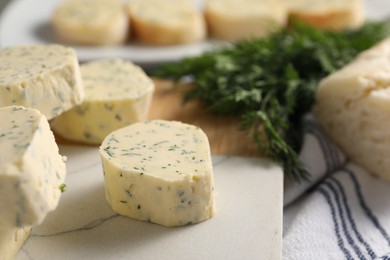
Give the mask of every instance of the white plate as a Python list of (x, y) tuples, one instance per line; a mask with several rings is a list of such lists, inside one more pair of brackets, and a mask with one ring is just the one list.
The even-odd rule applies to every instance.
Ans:
[[(33, 44), (60, 43), (55, 38), (50, 23), (52, 14), (54, 9), (62, 0), (14, 0), (5, 8), (0, 21), (0, 48), (5, 47), (24, 44)], [(184, 57), (198, 55), (213, 47), (214, 43), (210, 41), (206, 41), (198, 43), (183, 45), (160, 47), (154, 47), (132, 44), (120, 46), (102, 47), (93, 47), (73, 46), (76, 50), (80, 61), (85, 61), (100, 58), (121, 58), (128, 59), (139, 64), (156, 64), (164, 62), (176, 61)], [(201, 5), (201, 0), (194, 0), (196, 5)]]
[[(25, 44), (40, 44), (57, 42), (55, 38), (50, 25), (50, 21), (53, 10), (61, 0), (14, 0), (5, 8), (0, 21), (0, 48), (3, 47)], [(128, 59), (141, 65), (154, 65), (166, 62), (176, 61), (184, 57), (198, 55), (214, 47), (216, 42), (208, 41), (198, 43), (183, 45), (160, 47), (153, 47), (131, 44), (122, 46), (108, 47), (89, 47), (73, 46), (76, 50), (80, 61), (86, 61), (101, 58), (121, 58)], [(370, 19), (382, 19), (388, 16), (388, 8), (382, 8), (387, 6), (388, 0), (365, 0), (367, 17)], [(204, 0), (192, 0), (197, 6), (201, 7)]]
[(248, 259), (281, 259), (283, 173), (281, 168), (267, 160), (236, 157), (213, 157), (217, 214), (213, 218), (198, 224), (177, 228), (168, 228), (154, 224), (132, 220), (118, 215), (112, 211), (104, 197), (104, 181), (97, 147), (63, 146), (59, 148), (62, 154), (68, 157), (67, 165), (68, 171), (66, 182), (68, 188), (61, 198), (58, 208), (48, 216), (43, 224), (33, 229), (33, 233), (19, 252), (16, 260), (35, 259), (103, 259), (184, 259), (188, 260), (205, 259), (241, 260)]

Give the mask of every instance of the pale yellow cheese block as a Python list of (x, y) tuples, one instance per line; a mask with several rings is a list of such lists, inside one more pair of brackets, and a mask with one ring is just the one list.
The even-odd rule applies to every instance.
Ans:
[(135, 37), (143, 44), (158, 45), (168, 45), (190, 43), (197, 42), (204, 39), (206, 36), (206, 29), (204, 20), (200, 11), (188, 0), (134, 0), (129, 3), (127, 7), (128, 12)]
[(146, 120), (152, 98), (154, 88), (154, 84), (141, 68), (128, 61), (116, 59), (103, 59), (86, 63), (81, 66), (82, 79), (85, 90), (85, 97), (83, 103), (64, 113), (52, 121), (51, 125), (54, 131), (61, 136), (69, 140), (91, 144), (100, 144), (109, 133), (115, 130), (133, 123)]
[(219, 39), (232, 41), (245, 39), (255, 37), (264, 37), (287, 24), (288, 17), (286, 5), (282, 1), (276, 0), (206, 0), (205, 3), (204, 11), (208, 27), (211, 37)]
[(127, 38), (129, 27), (127, 16), (121, 1), (117, 0), (64, 0), (57, 8), (53, 14), (52, 18), (52, 22), (55, 33), (61, 41), (68, 43), (86, 45), (112, 45), (124, 43)]

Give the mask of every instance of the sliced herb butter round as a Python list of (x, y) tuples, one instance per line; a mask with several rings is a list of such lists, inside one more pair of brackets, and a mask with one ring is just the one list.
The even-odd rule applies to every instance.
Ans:
[(191, 1), (175, 0), (131, 0), (127, 5), (127, 9), (133, 31), (137, 40), (144, 44), (155, 45), (171, 45), (197, 42), (205, 39), (207, 33), (204, 19), (202, 13), (194, 5)]
[(128, 18), (120, 0), (63, 0), (57, 7), (52, 18), (53, 29), (57, 37), (62, 41), (75, 44), (94, 45), (111, 45), (123, 43), (126, 39), (128, 34), (129, 26)]
[(83, 97), (83, 90), (79, 66), (76, 54), (74, 50), (60, 45), (32, 45), (28, 46), (18, 46), (0, 49), (0, 107), (16, 105), (38, 109), (45, 115), (47, 119), (51, 119), (81, 102)]
[(59, 155), (58, 147), (49, 126), (47, 119), (37, 109), (29, 109), (18, 106), (8, 106), (0, 109), (0, 224), (0, 229), (16, 227), (29, 226), (41, 223), (47, 213), (55, 209), (59, 200), (61, 192), (60, 187), (63, 184), (66, 173), (65, 164), (62, 156)]
[(287, 24), (288, 16), (287, 8), (283, 0), (239, 0), (205, 0), (205, 5), (204, 9), (205, 17), (211, 36), (217, 39), (232, 41), (242, 40), (255, 37), (265, 37), (283, 27)]
[(106, 137), (100, 148), (100, 152), (104, 171), (106, 198), (114, 211), (124, 216), (139, 220), (152, 222), (166, 226), (181, 226), (206, 220), (214, 215), (213, 182), (212, 166), (208, 138), (200, 128), (174, 121), (155, 120), (142, 123), (137, 123), (113, 132)]
[(314, 5), (311, 0), (286, 0), (286, 3), (289, 9), (290, 16), (294, 19), (302, 21), (316, 27), (329, 30), (338, 30), (355, 29), (359, 27), (363, 24), (365, 19), (364, 10), (364, 1), (360, 0), (336, 0), (316, 1)]
[(83, 84), (85, 89), (85, 97), (83, 103), (64, 113), (53, 121), (52, 124), (54, 131), (66, 139), (76, 141), (93, 144), (100, 144), (109, 133), (115, 130), (133, 123), (145, 120), (149, 109), (154, 89), (154, 85), (151, 79), (145, 74), (141, 68), (128, 61), (104, 59), (90, 62), (82, 65), (81, 68)]

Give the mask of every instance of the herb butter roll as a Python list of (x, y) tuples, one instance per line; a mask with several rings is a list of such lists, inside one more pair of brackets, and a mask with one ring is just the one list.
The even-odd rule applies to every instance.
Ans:
[(35, 109), (30, 109), (19, 106), (7, 106), (0, 109), (0, 151), (1, 155), (0, 160), (0, 229), (10, 229), (36, 225), (41, 223), (49, 212), (53, 211), (57, 206), (61, 193), (61, 187), (64, 181), (66, 173), (64, 158), (59, 154), (59, 150), (48, 122), (45, 116)]
[(363, 2), (362, 0), (322, 0), (318, 1), (308, 0), (285, 0), (289, 9), (291, 17), (308, 23), (319, 28), (336, 30), (353, 29), (362, 25), (364, 21)]
[(129, 32), (129, 25), (126, 13), (120, 0), (65, 0), (58, 6), (53, 15), (52, 22), (55, 33), (59, 39), (65, 43), (79, 44), (84, 45), (114, 45), (124, 43)]
[(245, 39), (255, 37), (265, 37), (279, 28), (284, 27), (287, 23), (288, 17), (286, 5), (280, 0), (206, 0), (204, 10), (207, 23), (212, 38), (232, 41)]
[(38, 109), (47, 119), (51, 119), (81, 102), (84, 94), (78, 60), (74, 49), (58, 45), (27, 45), (4, 48), (0, 50), (0, 107), (15, 105)]
[(127, 8), (133, 30), (135, 36), (141, 43), (153, 45), (169, 45), (190, 43), (202, 40), (206, 37), (206, 28), (203, 16), (199, 10), (188, 0), (132, 0), (127, 6)]
[(170, 227), (175, 226), (181, 226), (200, 222), (210, 218), (214, 215), (214, 187), (209, 142), (204, 132), (198, 127), (174, 121), (155, 120), (142, 123), (137, 123), (113, 132), (106, 137), (100, 148), (100, 152), (104, 173), (106, 198), (114, 211), (124, 216), (143, 221), (147, 221)]
[(314, 108), (315, 115), (333, 141), (357, 164), (363, 167), (371, 173), (385, 180), (390, 181), (390, 160), (389, 156), (390, 150), (390, 88), (390, 37), (370, 49), (363, 52), (354, 60), (340, 70), (333, 73), (321, 81), (316, 94), (316, 104)]
[(82, 78), (85, 91), (85, 97), (83, 103), (64, 113), (59, 117), (52, 121), (52, 127), (57, 134), (69, 140), (92, 144), (100, 144), (107, 135), (114, 130), (136, 122), (143, 121), (146, 119), (154, 90), (154, 83), (144, 72), (141, 68), (128, 61), (116, 59), (102, 59), (83, 64), (81, 67)]

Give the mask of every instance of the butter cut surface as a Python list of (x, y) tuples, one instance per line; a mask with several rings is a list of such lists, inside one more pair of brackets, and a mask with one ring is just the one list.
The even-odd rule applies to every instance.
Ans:
[(152, 45), (171, 45), (197, 42), (205, 39), (207, 33), (205, 23), (203, 16), (198, 8), (194, 6), (192, 2), (188, 0), (172, 0), (168, 1), (164, 0), (132, 0), (127, 6), (128, 15), (129, 15), (135, 38), (142, 43)]
[(256, 37), (265, 37), (274, 32), (281, 27), (283, 27), (287, 24), (288, 16), (286, 4), (281, 0), (206, 0), (204, 10), (206, 20), (211, 37), (218, 39), (233, 41), (246, 39)]
[(142, 123), (137, 123), (115, 131), (106, 137), (100, 148), (100, 152), (104, 171), (106, 198), (114, 211), (124, 216), (143, 221), (147, 221), (170, 227), (179, 226), (200, 222), (210, 218), (214, 215), (213, 176), (209, 144), (206, 136), (200, 128), (174, 121), (155, 120)]
[(0, 228), (0, 260), (14, 260), (19, 250), (29, 236), (31, 232), (31, 228), (18, 228), (12, 227), (14, 228), (6, 228), (4, 229)]
[(64, 158), (60, 156), (57, 144), (55, 142), (54, 136), (49, 127), (47, 119), (37, 109), (29, 109), (18, 106), (8, 106), (0, 109), (0, 224), (0, 229), (16, 227), (32, 226), (41, 223), (47, 214), (56, 208), (61, 194), (60, 186), (63, 184), (66, 173)]
[(128, 61), (113, 59), (104, 59), (86, 63), (81, 66), (82, 78), (85, 91), (85, 97), (83, 103), (64, 113), (53, 121), (51, 125), (54, 131), (66, 139), (85, 143), (96, 144), (100, 144), (109, 133), (115, 130), (133, 123), (146, 120), (150, 105), (154, 88), (154, 84), (141, 68)]
[(318, 1), (306, 0), (285, 0), (288, 6), (290, 15), (292, 18), (306, 22), (318, 28), (336, 30), (351, 29), (355, 29), (361, 26), (365, 20), (364, 9), (364, 5), (362, 0), (322, 0)]
[(115, 45), (124, 43), (127, 38), (129, 30), (129, 25), (128, 18), (121, 1), (117, 0), (65, 0), (57, 6), (52, 18), (52, 22), (55, 33), (58, 38), (65, 43), (85, 45)]
[(371, 173), (385, 180), (390, 181), (390, 160), (389, 156), (390, 150), (390, 56), (390, 37), (370, 49), (362, 53), (353, 61), (340, 70), (321, 81), (316, 94), (316, 104), (314, 108), (314, 113), (327, 133), (338, 146), (357, 164), (363, 167)]
[(0, 107), (15, 105), (38, 109), (45, 115), (48, 120), (53, 118), (76, 105), (82, 101), (84, 91), (83, 90), (79, 66), (76, 54), (73, 49), (59, 45), (27, 45), (25, 46), (17, 46), (0, 49)]

